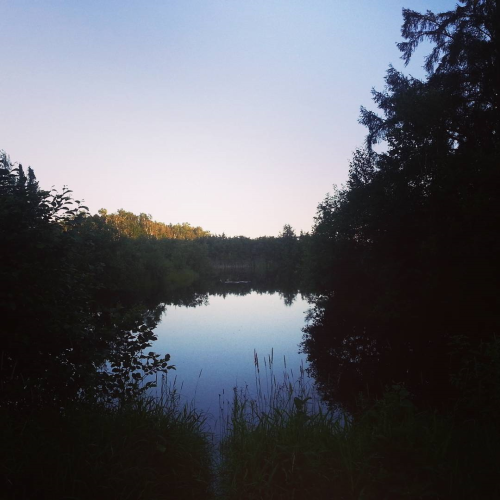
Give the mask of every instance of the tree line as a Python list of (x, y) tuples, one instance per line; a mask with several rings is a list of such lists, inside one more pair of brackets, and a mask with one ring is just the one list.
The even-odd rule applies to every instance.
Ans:
[(210, 232), (205, 230), (198, 226), (193, 228), (189, 223), (173, 224), (167, 224), (153, 220), (151, 215), (143, 213), (136, 215), (121, 208), (115, 213), (108, 214), (107, 209), (101, 209), (97, 212), (104, 220), (108, 224), (115, 228), (119, 234), (133, 238), (146, 237), (158, 239), (173, 239), (190, 240), (204, 236), (208, 236)]
[[(141, 353), (154, 338), (153, 330), (161, 315), (163, 303), (195, 304), (210, 288), (210, 283), (219, 285), (220, 293), (226, 293), (219, 283), (235, 276), (252, 276), (254, 289), (284, 288), (291, 301), (298, 290), (288, 277), (290, 268), (298, 274), (300, 255), (300, 239), (288, 225), (278, 238), (267, 237), (255, 239), (240, 237), (213, 236), (204, 229), (186, 224), (163, 224), (144, 214), (135, 215), (122, 209), (111, 215), (104, 210), (94, 215), (66, 189), (61, 192), (42, 190), (32, 169), (13, 163), (3, 151), (0, 156), (0, 274), (1, 344), (2, 400), (5, 405), (23, 406), (55, 404), (92, 394), (96, 397), (115, 397), (119, 387), (133, 395), (139, 390), (140, 371), (164, 370), (168, 361), (145, 357)], [(102, 369), (107, 363), (115, 363), (112, 375)]]
[(314, 370), (333, 398), (352, 405), (356, 394), (369, 388), (375, 393), (394, 380), (405, 383), (420, 398), (435, 404), (449, 402), (453, 389), (449, 376), (459, 373), (474, 355), (487, 363), (484, 353), (485, 345), (494, 341), (499, 330), (500, 296), (496, 288), (499, 281), (500, 217), (500, 119), (499, 10), (495, 1), (463, 1), (455, 9), (442, 13), (403, 11), (402, 42), (397, 44), (407, 64), (422, 41), (430, 41), (433, 47), (425, 60), (426, 78), (421, 80), (388, 68), (383, 91), (373, 90), (373, 98), (379, 113), (362, 108), (360, 122), (367, 127), (366, 143), (352, 156), (347, 184), (326, 197), (319, 205), (311, 239), (313, 259), (308, 262), (321, 291), (306, 332), (305, 348), (313, 362)]

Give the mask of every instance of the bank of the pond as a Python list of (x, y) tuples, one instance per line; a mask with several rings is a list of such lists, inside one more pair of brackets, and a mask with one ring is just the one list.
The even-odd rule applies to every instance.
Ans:
[(271, 397), (249, 398), (244, 390), (235, 390), (221, 442), (215, 446), (213, 437), (203, 431), (204, 414), (180, 405), (177, 393), (163, 400), (141, 399), (119, 408), (94, 405), (75, 407), (63, 412), (40, 411), (19, 420), (1, 412), (1, 450), (2, 498), (11, 500), (46, 499), (131, 499), (301, 499), (492, 499), (500, 497), (500, 488), (496, 477), (500, 439), (498, 428), (491, 422), (468, 421), (453, 411), (445, 415), (416, 410), (406, 390), (400, 386), (390, 387), (382, 398), (347, 418), (316, 404), (303, 387), (284, 384), (276, 387)]
[(342, 419), (333, 412), (308, 412), (306, 400), (294, 397), (285, 404), (261, 409), (254, 403), (236, 397), (228, 435), (221, 445), (222, 456), (220, 473), (222, 499), (416, 499), (428, 498), (443, 499), (495, 499), (500, 497), (500, 487), (496, 477), (499, 460), (500, 435), (497, 427), (474, 421), (464, 421), (463, 417), (454, 413), (439, 415), (433, 412), (420, 412), (413, 405), (406, 390), (400, 386), (394, 386), (379, 400), (353, 417)]
[(73, 406), (62, 411), (40, 410), (21, 416), (12, 411), (0, 411), (0, 472), (2, 479), (0, 498), (12, 500), (43, 500), (82, 499), (107, 500), (140, 499), (157, 500), (169, 498), (188, 499), (210, 498), (213, 484), (212, 451), (210, 440), (202, 429), (204, 416), (192, 409), (180, 408), (175, 396), (166, 400), (138, 399), (120, 407), (93, 404)]

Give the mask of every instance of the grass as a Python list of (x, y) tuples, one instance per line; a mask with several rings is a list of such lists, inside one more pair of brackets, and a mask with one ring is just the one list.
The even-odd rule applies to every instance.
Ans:
[(319, 404), (311, 387), (307, 385), (302, 371), (295, 382), (284, 376), (280, 383), (273, 373), (273, 359), (269, 357), (266, 364), (267, 376), (261, 377), (258, 358), (256, 357), (256, 393), (252, 397), (248, 388), (234, 390), (232, 403), (223, 405), (222, 410), (225, 426), (220, 447), (221, 453), (219, 496), (224, 499), (426, 499), (500, 499), (500, 486), (496, 478), (499, 464), (500, 432), (493, 422), (477, 422), (463, 419), (459, 411), (443, 415), (428, 411), (418, 411), (404, 387), (396, 385), (388, 389), (381, 399), (361, 408), (354, 416), (342, 415)]
[(336, 490), (350, 490), (349, 481), (339, 474), (347, 469), (349, 458), (343, 447), (349, 423), (347, 419), (323, 406), (312, 388), (308, 383), (302, 366), (296, 379), (286, 369), (281, 377), (275, 376), (273, 354), (264, 359), (262, 377), (259, 359), (255, 352), (256, 384), (255, 397), (251, 396), (249, 389), (239, 390), (235, 388), (232, 401), (221, 405), (221, 417), (225, 424), (220, 448), (221, 454), (220, 481), (221, 498), (285, 498), (290, 499), (309, 498), (331, 498)]
[(1, 472), (3, 484), (1, 498), (21, 500), (27, 499), (123, 499), (210, 498), (213, 480), (210, 442), (202, 429), (204, 417), (195, 410), (180, 406), (175, 390), (166, 397), (157, 399), (140, 399), (121, 407), (112, 407), (100, 405), (88, 405), (71, 408), (64, 412), (53, 410), (38, 411), (22, 418), (13, 418), (12, 414), (1, 413)]
[(255, 388), (235, 388), (230, 399), (221, 401), (218, 455), (206, 431), (205, 416), (191, 407), (181, 406), (175, 387), (162, 392), (160, 397), (139, 399), (121, 407), (98, 405), (79, 405), (65, 410), (47, 409), (20, 416), (0, 409), (0, 473), (1, 481), (0, 498), (11, 500), (46, 499), (147, 500), (174, 499), (344, 499), (348, 500), (449, 499), (485, 500), (500, 498), (500, 482), (496, 480), (499, 466), (500, 434), (493, 408), (482, 412), (489, 418), (473, 419), (459, 408), (446, 414), (417, 410), (404, 386), (389, 387), (381, 400), (362, 404), (356, 415), (344, 415), (322, 404), (301, 367), (296, 377), (284, 364), (284, 373), (276, 375), (273, 354), (260, 361), (255, 352)]

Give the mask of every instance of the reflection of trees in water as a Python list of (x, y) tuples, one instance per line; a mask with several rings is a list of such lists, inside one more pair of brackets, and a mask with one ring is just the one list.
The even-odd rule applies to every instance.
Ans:
[(319, 388), (325, 398), (333, 404), (338, 404), (347, 409), (353, 409), (360, 392), (374, 396), (380, 394), (384, 387), (396, 383), (404, 383), (416, 399), (425, 403), (439, 404), (449, 393), (449, 369), (448, 344), (446, 340), (432, 334), (433, 329), (425, 330), (423, 322), (399, 321), (395, 319), (382, 321), (350, 311), (341, 305), (333, 295), (327, 296), (316, 296), (311, 301), (312, 307), (308, 313), (302, 346), (310, 364), (310, 375), (316, 379)]
[(288, 307), (292, 306), (296, 299), (297, 295), (297, 291), (287, 291), (289, 290), (280, 292), (280, 298), (282, 298), (284, 302), (284, 305)]
[(191, 288), (182, 289), (177, 291), (166, 299), (166, 304), (171, 305), (182, 307), (196, 307), (208, 304), (208, 293), (205, 291), (197, 291), (190, 287)]
[(118, 400), (124, 401), (130, 398), (134, 398), (145, 392), (153, 385), (151, 382), (143, 383), (146, 378), (158, 372), (166, 372), (169, 367), (170, 355), (161, 356), (149, 350), (152, 343), (157, 337), (154, 331), (165, 311), (165, 304), (161, 303), (156, 305), (131, 304), (125, 305), (115, 303), (112, 307), (108, 306), (99, 308), (94, 317), (93, 326), (94, 330), (102, 339), (95, 363), (97, 370), (93, 383), (86, 386), (83, 390), (91, 395), (95, 393), (100, 399), (112, 402)]
[(278, 280), (273, 277), (259, 275), (245, 274), (233, 274), (231, 275), (222, 275), (210, 280), (202, 280), (198, 281), (192, 286), (179, 291), (174, 295), (171, 294), (167, 301), (167, 304), (195, 306), (209, 304), (209, 295), (225, 297), (229, 295), (245, 296), (255, 292), (259, 294), (278, 294), (286, 306), (291, 306), (295, 301), (298, 293), (304, 293), (302, 286), (298, 279), (292, 277), (286, 280)]

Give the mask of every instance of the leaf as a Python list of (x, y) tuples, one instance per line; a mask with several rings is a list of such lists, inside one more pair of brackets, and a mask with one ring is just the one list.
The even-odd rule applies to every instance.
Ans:
[(162, 453), (165, 453), (167, 449), (166, 446), (160, 443), (157, 443), (156, 445), (156, 449)]

